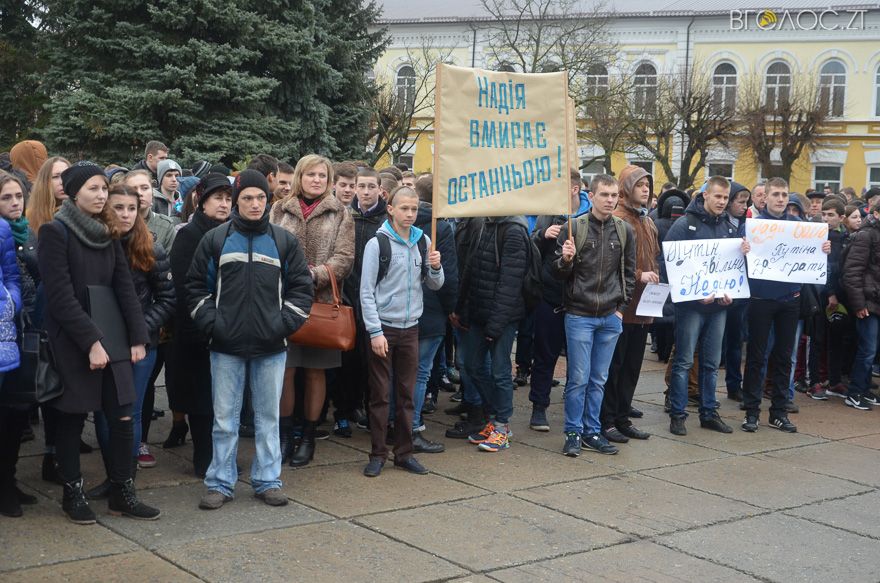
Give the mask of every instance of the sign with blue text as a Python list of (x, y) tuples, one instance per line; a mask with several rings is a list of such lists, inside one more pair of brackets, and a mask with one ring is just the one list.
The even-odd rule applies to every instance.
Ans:
[(825, 284), (827, 279), (827, 256), (821, 249), (828, 236), (828, 226), (824, 223), (755, 219), (746, 220), (746, 237), (752, 247), (748, 256), (748, 264), (749, 278), (795, 283), (814, 284)]
[(567, 78), (566, 73), (520, 74), (459, 67), (443, 64), (438, 66), (435, 95), (434, 182), (434, 217), (501, 216), (531, 214), (567, 214), (570, 206), (570, 141), (574, 131), (569, 113)]
[(663, 242), (663, 251), (666, 269), (670, 286), (670, 296), (673, 303), (705, 299), (714, 294), (716, 298), (722, 298), (725, 294), (734, 299), (751, 297), (746, 270), (746, 259), (741, 250), (742, 240), (738, 238), (728, 239), (685, 240)]

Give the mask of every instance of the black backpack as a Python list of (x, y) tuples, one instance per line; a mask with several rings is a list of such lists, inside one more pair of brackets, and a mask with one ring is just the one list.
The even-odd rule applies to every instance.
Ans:
[(496, 232), (495, 247), (496, 265), (500, 265), (499, 240), (503, 240), (508, 231), (508, 227), (522, 227), (526, 243), (527, 255), (527, 269), (521, 291), (527, 310), (531, 311), (539, 304), (543, 297), (542, 260), (541, 252), (528, 234), (527, 227), (517, 223), (507, 223), (500, 226)]
[[(378, 285), (384, 278), (388, 272), (391, 260), (392, 252), (390, 238), (385, 233), (377, 232), (375, 236), (378, 242), (379, 248), (379, 266), (375, 284)], [(428, 265), (427, 260), (427, 239), (423, 233), (417, 242), (417, 246), (422, 259), (421, 266), (421, 280), (424, 281), (427, 276)]]

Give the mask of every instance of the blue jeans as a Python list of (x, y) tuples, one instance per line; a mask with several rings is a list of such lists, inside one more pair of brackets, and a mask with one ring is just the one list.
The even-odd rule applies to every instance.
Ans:
[(609, 368), (615, 349), (618, 338), (623, 329), (623, 322), (614, 312), (604, 317), (588, 317), (566, 314), (565, 321), (568, 367), (568, 379), (563, 396), (564, 400), (565, 432), (575, 432), (579, 434), (598, 434), (601, 430), (600, 415)]
[(671, 369), (670, 388), (670, 417), (686, 418), (688, 373), (693, 366), (694, 354), (698, 344), (700, 348), (698, 378), (701, 401), (699, 411), (700, 419), (706, 419), (714, 415), (719, 405), (715, 395), (718, 370), (727, 314), (726, 310), (711, 312), (704, 312), (697, 308), (679, 303), (674, 305), (675, 313), (675, 341), (676, 351)]
[(858, 344), (854, 361), (852, 367), (848, 392), (850, 396), (857, 396), (865, 394), (871, 387), (872, 366), (875, 358), (878, 340), (878, 329), (880, 329), (880, 317), (870, 313), (866, 318), (856, 318), (856, 327), (858, 338)]
[(413, 400), (414, 411), (413, 420), (413, 431), (418, 430), (422, 424), (422, 420), (421, 411), (425, 401), (427, 385), (432, 369), (437, 351), (442, 345), (444, 340), (444, 336), (435, 336), (426, 338), (419, 338), (419, 362)]
[[(491, 418), (497, 424), (508, 424), (513, 411), (513, 386), (511, 352), (517, 329), (518, 322), (512, 322), (505, 327), (500, 337), (491, 342), (487, 340), (484, 329), (480, 326), (472, 323), (465, 335), (459, 349), (465, 354), (465, 369), (469, 378), (479, 394), (483, 402), (489, 405)], [(487, 357), (491, 360), (490, 367), (485, 366)]]
[[(132, 457), (137, 457), (142, 434), (142, 426), (141, 422), (143, 405), (149, 379), (157, 358), (157, 352), (155, 348), (149, 348), (144, 359), (133, 365), (134, 386), (136, 397), (135, 401), (132, 405), (133, 441), (133, 452)], [(102, 450), (107, 451), (105, 448), (109, 447), (110, 429), (103, 411), (95, 411), (94, 416), (96, 436)]]
[(279, 438), (279, 406), (286, 360), (286, 352), (249, 359), (211, 351), (212, 392), (214, 409), (213, 440), (213, 457), (204, 481), (207, 488), (232, 497), (238, 476), (236, 462), (240, 413), (243, 399), (246, 375), (249, 375), (255, 424), (255, 456), (251, 469), (251, 483), (257, 495), (273, 488), (280, 488), (281, 456)]

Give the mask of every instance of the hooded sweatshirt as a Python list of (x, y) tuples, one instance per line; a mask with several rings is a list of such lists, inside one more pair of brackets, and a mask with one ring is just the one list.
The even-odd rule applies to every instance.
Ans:
[[(636, 311), (646, 284), (641, 282), (641, 276), (643, 272), (658, 272), (657, 258), (659, 253), (659, 246), (657, 240), (657, 229), (653, 221), (647, 216), (653, 197), (653, 180), (650, 174), (643, 168), (633, 165), (628, 165), (621, 170), (619, 181), (620, 187), (620, 201), (613, 214), (631, 225), (635, 234), (636, 250), (635, 288), (632, 298), (624, 312), (624, 324), (649, 324), (653, 323), (653, 318), (640, 316), (636, 316)], [(629, 198), (637, 182), (644, 177), (648, 177), (650, 194), (647, 203), (647, 207), (641, 207), (635, 208), (630, 205)]]
[(10, 151), (10, 161), (13, 167), (24, 172), (28, 180), (32, 184), (35, 182), (38, 171), (48, 158), (48, 154), (46, 148), (41, 142), (32, 140), (28, 140), (17, 143)]
[[(376, 236), (367, 242), (364, 253), (360, 292), (362, 315), (366, 330), (371, 338), (383, 335), (383, 326), (399, 329), (406, 329), (416, 325), (423, 311), (422, 272), (422, 258), (417, 243), (423, 235), (423, 230), (411, 226), (408, 240), (403, 240), (386, 220), (379, 229)], [(387, 236), (391, 243), (391, 257), (387, 272), (381, 282), (376, 283), (379, 270), (379, 244), (377, 238), (381, 236)], [(436, 291), (443, 287), (444, 277), (442, 266), (438, 271), (429, 266), (425, 283), (429, 289)], [(424, 235), (429, 249), (431, 244), (429, 238)]]

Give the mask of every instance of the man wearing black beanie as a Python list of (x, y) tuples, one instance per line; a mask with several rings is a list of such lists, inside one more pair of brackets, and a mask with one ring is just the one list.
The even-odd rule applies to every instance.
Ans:
[(279, 405), (286, 360), (287, 338), (304, 324), (311, 308), (314, 290), (311, 275), (302, 250), (296, 238), (285, 230), (269, 223), (268, 205), (272, 195), (265, 176), (255, 170), (245, 170), (233, 181), (233, 220), (206, 233), (198, 247), (187, 276), (187, 295), (193, 321), (210, 340), (212, 387), (214, 415), (213, 436), (213, 457), (204, 481), (208, 490), (198, 505), (205, 510), (217, 509), (232, 498), (237, 480), (235, 457), (238, 439), (239, 415), (247, 375), (251, 389), (255, 423), (255, 458), (251, 471), (251, 481), (256, 497), (273, 506), (285, 506), (289, 501), (281, 491), (281, 455), (279, 439)]

